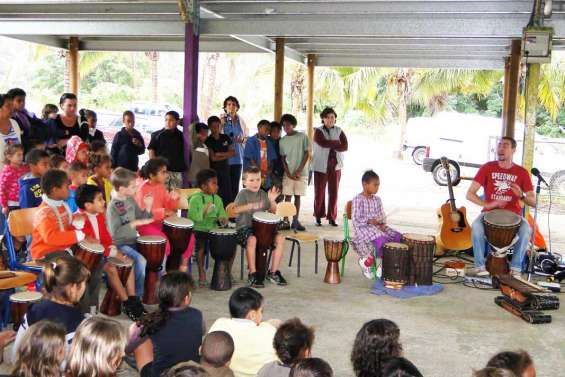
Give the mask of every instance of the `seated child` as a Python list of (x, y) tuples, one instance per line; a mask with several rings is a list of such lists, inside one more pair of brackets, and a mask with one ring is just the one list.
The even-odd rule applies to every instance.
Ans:
[(68, 189), (69, 183), (67, 174), (61, 170), (53, 169), (46, 172), (41, 179), (41, 186), (43, 193), (43, 201), (39, 207), (33, 222), (33, 227), (31, 249), (32, 260), (36, 260), (44, 258), (48, 261), (51, 258), (63, 253), (72, 246), (85, 239), (82, 229), (84, 225), (84, 218), (77, 218), (73, 220), (72, 215), (66, 201), (69, 195)]
[(231, 318), (218, 318), (210, 329), (210, 333), (217, 331), (224, 331), (231, 335), (234, 342), (234, 353), (230, 365), (236, 377), (254, 377), (263, 365), (277, 360), (277, 356), (273, 347), (273, 341), (277, 328), (270, 322), (262, 322), (263, 310), (263, 296), (253, 288), (242, 287), (235, 290), (232, 294), (229, 301), (229, 307)]
[(137, 228), (143, 225), (152, 223), (153, 221), (150, 211), (153, 202), (153, 198), (149, 196), (144, 199), (144, 203), (147, 210), (141, 210), (135, 201), (134, 196), (137, 190), (136, 179), (136, 174), (128, 169), (122, 168), (118, 168), (111, 174), (111, 182), (114, 189), (111, 200), (108, 206), (106, 217), (109, 231), (114, 243), (121, 252), (133, 260), (134, 264), (135, 285), (136, 296), (141, 297), (143, 292), (145, 277), (146, 260), (136, 249), (136, 240), (138, 236)]
[(93, 140), (90, 144), (90, 154), (92, 155), (96, 154), (101, 155), (109, 155), (107, 148), (107, 145), (105, 140)]
[(67, 365), (65, 377), (108, 376), (116, 376), (118, 369), (121, 364), (127, 339), (127, 334), (122, 324), (115, 320), (106, 317), (98, 316), (93, 316), (85, 320), (77, 329), (67, 360)]
[(222, 225), (227, 225), (228, 221), (221, 197), (217, 194), (218, 190), (217, 173), (210, 169), (203, 169), (196, 176), (197, 184), (201, 191), (190, 196), (188, 216), (194, 223), (194, 232), (196, 239), (196, 247), (198, 259), (199, 285), (206, 286), (206, 272), (204, 268), (204, 256), (206, 245), (209, 240), (209, 231), (217, 227), (219, 222)]
[(68, 348), (73, 338), (76, 329), (85, 317), (76, 306), (84, 292), (90, 273), (82, 262), (68, 254), (64, 254), (57, 258), (54, 258), (43, 267), (43, 287), (46, 292), (41, 301), (30, 306), (18, 330), (13, 352), (15, 353), (24, 336), (32, 325), (42, 320), (48, 320), (61, 324), (65, 330), (65, 342)]
[(70, 181), (69, 190), (69, 197), (66, 201), (72, 213), (75, 213), (78, 209), (75, 198), (76, 198), (76, 191), (80, 185), (86, 184), (87, 180), (88, 173), (88, 169), (86, 165), (79, 161), (76, 161), (70, 164), (68, 173)]
[(111, 199), (112, 186), (109, 179), (112, 173), (111, 168), (111, 158), (106, 155), (92, 154), (89, 159), (89, 168), (93, 174), (87, 180), (87, 184), (96, 185), (103, 194), (104, 196), (105, 203), (109, 203)]
[[(86, 165), (89, 161), (88, 160), (88, 146), (79, 136), (73, 135), (67, 142), (67, 146), (65, 154), (65, 160), (69, 165), (76, 161), (79, 161)], [(58, 166), (54, 168), (59, 168)]]
[(29, 171), (28, 167), (23, 162), (23, 153), (24, 149), (21, 144), (10, 144), (12, 145), (7, 145), (4, 152), (5, 164), (0, 173), (0, 206), (1, 204), (3, 214), (7, 216), (10, 210), (19, 209), (20, 207), (19, 194), (19, 179)]
[(29, 172), (21, 177), (19, 181), (20, 195), (19, 194), (20, 204), (20, 208), (27, 208), (38, 207), (41, 203), (42, 199), (41, 178), (50, 168), (50, 162), (49, 155), (44, 150), (38, 149), (33, 149), (25, 156), (25, 161), (29, 168)]
[(65, 338), (66, 332), (64, 327), (60, 324), (46, 320), (42, 320), (29, 327), (28, 331), (22, 337), (16, 352), (16, 359), (12, 371), (11, 376), (26, 377), (35, 377), (40, 376), (61, 377), (60, 367), (64, 360), (65, 352)]
[(103, 196), (98, 187), (90, 185), (84, 184), (78, 188), (76, 197), (77, 205), (79, 209), (78, 214), (86, 218), (85, 225), (83, 230), (86, 236), (97, 240), (100, 244), (104, 246), (104, 257), (99, 266), (96, 267), (89, 281), (86, 292), (83, 298), (83, 311), (89, 307), (98, 307), (99, 288), (102, 283), (101, 275), (102, 269), (108, 277), (108, 283), (120, 298), (122, 302), (124, 312), (133, 321), (137, 321), (142, 315), (144, 310), (140, 300), (135, 294), (135, 283), (134, 274), (130, 273), (125, 286), (122, 284), (116, 267), (110, 263), (106, 263), (106, 257), (114, 257), (126, 261), (130, 260), (112, 244), (112, 239), (106, 226), (105, 215), (105, 204)]
[[(243, 172), (243, 183), (245, 187), (238, 194), (234, 202), (235, 204), (234, 210), (237, 215), (236, 221), (238, 242), (246, 248), (246, 252), (249, 272), (248, 281), (250, 286), (258, 288), (264, 287), (264, 282), (259, 280), (256, 273), (255, 256), (257, 239), (253, 234), (252, 223), (252, 219), (253, 213), (260, 211), (266, 211), (275, 212), (276, 208), (275, 201), (280, 192), (275, 186), (267, 193), (261, 189), (261, 171), (256, 167), (250, 167)], [(283, 254), (284, 238), (283, 234), (277, 233), (274, 242), (274, 249), (272, 255), (272, 266), (267, 275), (268, 280), (282, 286), (288, 284), (278, 269)]]
[(518, 352), (508, 351), (500, 352), (492, 357), (487, 363), (487, 367), (490, 367), (507, 369), (515, 373), (517, 377), (536, 377), (536, 369), (532, 359), (526, 351), (519, 350)]
[(382, 373), (382, 377), (395, 377), (399, 376), (412, 377), (423, 377), (423, 376), (414, 364), (405, 358), (403, 357), (396, 357), (394, 358), (387, 359), (383, 365)]
[(293, 318), (282, 323), (275, 334), (273, 344), (279, 360), (265, 364), (258, 372), (257, 377), (288, 377), (292, 366), (302, 359), (309, 358), (311, 354), (311, 350), (314, 339), (314, 330), (306, 326), (297, 318)]
[(160, 376), (163, 371), (182, 361), (199, 361), (199, 350), (205, 330), (205, 326), (202, 313), (198, 310), (190, 306), (193, 287), (192, 277), (184, 272), (172, 271), (162, 277), (158, 287), (159, 310), (146, 315), (139, 323), (133, 324), (130, 328), (130, 340), (126, 352), (134, 352), (137, 366), (141, 376)]
[(322, 359), (318, 358), (307, 358), (299, 361), (293, 366), (290, 373), (290, 377), (333, 377), (333, 371), (331, 367), (327, 362)]
[(208, 373), (212, 377), (235, 377), (232, 371), (229, 367), (234, 351), (234, 342), (231, 336), (226, 331), (215, 331), (207, 334), (204, 338), (201, 348), (201, 365)]
[(208, 373), (207, 373), (205, 369), (197, 365), (189, 365), (189, 363), (179, 363), (165, 372), (160, 376), (165, 377), (213, 377)]
[(376, 250), (378, 257), (382, 258), (382, 247), (385, 243), (392, 242), (400, 242), (401, 238), (401, 234), (395, 230), (386, 225), (386, 218), (380, 197), (375, 194), (378, 192), (380, 181), (379, 176), (372, 170), (367, 170), (362, 177), (363, 192), (357, 195), (352, 201), (352, 223), (354, 231), (354, 235), (352, 241), (359, 258), (358, 262), (365, 277), (371, 280), (371, 267), (374, 263), (373, 250)]

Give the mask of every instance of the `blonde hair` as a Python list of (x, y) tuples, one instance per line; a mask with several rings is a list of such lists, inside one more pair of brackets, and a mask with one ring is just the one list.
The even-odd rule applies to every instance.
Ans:
[(18, 348), (17, 353), (17, 357), (11, 374), (20, 377), (59, 377), (61, 374), (59, 368), (64, 354), (65, 336), (65, 330), (63, 326), (57, 323), (51, 322), (46, 320), (42, 320), (34, 324), (26, 331)]
[(74, 337), (67, 362), (67, 377), (102, 377), (113, 376), (116, 372), (122, 359), (127, 341), (127, 337), (125, 329), (120, 323), (114, 320), (97, 316), (93, 316), (82, 322), (77, 329)]

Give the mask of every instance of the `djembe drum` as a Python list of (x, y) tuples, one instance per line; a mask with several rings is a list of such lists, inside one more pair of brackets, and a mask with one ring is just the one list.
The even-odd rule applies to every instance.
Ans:
[(324, 282), (330, 284), (338, 284), (341, 282), (339, 270), (339, 262), (342, 257), (343, 253), (344, 240), (342, 238), (330, 237), (323, 238), (324, 244), (324, 249), (327, 262), (328, 262), (324, 279)]
[(14, 331), (17, 331), (30, 305), (37, 302), (41, 300), (42, 296), (41, 292), (29, 291), (25, 291), (12, 294), (9, 298), (10, 302), (11, 314), (13, 326)]
[[(106, 315), (111, 316), (117, 316), (121, 314), (121, 300), (120, 298), (110, 285), (109, 285), (100, 307), (100, 312)], [(108, 257), (107, 262), (115, 267), (117, 271), (119, 279), (123, 286), (126, 286), (127, 281), (132, 270), (133, 262), (131, 261), (125, 261), (121, 259), (113, 257)]]
[(252, 226), (254, 235), (257, 241), (256, 248), (256, 269), (257, 279), (260, 283), (264, 281), (267, 267), (267, 256), (268, 250), (272, 248), (274, 238), (277, 228), (277, 226), (282, 219), (278, 216), (269, 212), (257, 212), (253, 214)]
[(167, 217), (163, 222), (163, 231), (169, 240), (170, 246), (170, 252), (166, 262), (166, 271), (178, 270), (181, 262), (182, 255), (188, 246), (194, 224), (192, 220), (175, 216)]
[(86, 241), (82, 241), (75, 246), (73, 252), (74, 257), (82, 261), (91, 273), (93, 273), (95, 268), (99, 263), (102, 257), (104, 252), (104, 248), (101, 244), (91, 243)]
[(159, 273), (162, 269), (162, 265), (165, 254), (166, 240), (164, 237), (158, 236), (142, 236), (137, 239), (136, 243), (138, 250), (145, 258), (147, 262), (146, 267), (146, 273), (144, 285), (143, 303), (150, 305), (157, 304), (158, 300), (156, 294), (157, 284), (158, 286)]
[(210, 252), (211, 256), (214, 260), (214, 268), (212, 278), (210, 285), (210, 289), (220, 291), (228, 290), (232, 288), (230, 269), (230, 263), (236, 252), (237, 244), (236, 235), (236, 231), (232, 229), (217, 228), (210, 230)]
[(383, 254), (382, 277), (385, 287), (390, 288), (399, 289), (403, 287), (404, 285), (409, 283), (410, 274), (411, 254), (409, 246), (401, 243), (390, 242), (385, 244), (383, 247)]
[(407, 244), (411, 249), (411, 260), (409, 281), (408, 285), (432, 285), (433, 265), (433, 260), (436, 242), (435, 237), (426, 235), (410, 233), (403, 234), (403, 243)]
[(512, 246), (521, 224), (522, 218), (511, 211), (499, 209), (495, 209), (485, 213), (483, 220), (485, 235), (490, 247), (486, 262), (486, 268), (492, 276), (503, 275), (508, 274), (510, 270), (507, 258), (507, 249)]

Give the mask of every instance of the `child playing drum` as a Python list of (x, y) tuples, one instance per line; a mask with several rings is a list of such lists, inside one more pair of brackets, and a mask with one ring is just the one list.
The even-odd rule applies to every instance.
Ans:
[[(250, 167), (244, 170), (243, 177), (243, 181), (245, 188), (239, 192), (234, 202), (235, 206), (234, 210), (237, 215), (236, 225), (238, 242), (246, 248), (246, 252), (249, 272), (248, 277), (248, 282), (251, 287), (260, 288), (264, 287), (264, 282), (257, 277), (256, 262), (256, 253), (257, 239), (253, 233), (252, 222), (254, 212), (264, 211), (275, 212), (276, 208), (276, 198), (280, 195), (280, 190), (275, 187), (271, 188), (268, 193), (260, 189), (261, 185), (261, 172), (259, 168), (255, 167)], [(272, 255), (272, 265), (266, 276), (268, 280), (281, 286), (288, 285), (278, 268), (283, 254), (284, 238), (283, 234), (277, 233), (274, 238), (274, 249)]]
[(381, 199), (376, 194), (379, 188), (380, 182), (379, 176), (373, 170), (368, 170), (363, 174), (362, 179), (363, 192), (357, 195), (352, 201), (352, 218), (353, 228), (355, 232), (352, 241), (359, 258), (358, 262), (365, 277), (371, 280), (371, 267), (374, 262), (373, 250), (376, 249), (379, 257), (382, 257), (382, 246), (388, 242), (400, 242), (401, 238), (401, 234), (395, 230), (386, 225), (386, 217), (383, 208)]

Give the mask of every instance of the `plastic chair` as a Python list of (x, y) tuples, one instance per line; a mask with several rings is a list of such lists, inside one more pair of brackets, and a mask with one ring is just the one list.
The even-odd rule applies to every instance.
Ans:
[(31, 235), (33, 228), (33, 219), (37, 211), (37, 208), (25, 208), (27, 209), (12, 210), (9, 215), (6, 230), (5, 237), (8, 253), (9, 270), (22, 270), (37, 273), (42, 273), (42, 267), (34, 261), (19, 263), (16, 257), (16, 252), (12, 236), (13, 237), (23, 237)]
[[(314, 243), (315, 247), (315, 274), (318, 274), (318, 266), (319, 244), (320, 237), (315, 234), (307, 232), (297, 232), (295, 230), (280, 232), (286, 237), (284, 238), (292, 243), (291, 252), (289, 262), (289, 267), (291, 267), (295, 248), (297, 248), (297, 276), (300, 277), (301, 265), (301, 245), (304, 243)], [(281, 217), (291, 217), (295, 216), (297, 211), (295, 205), (289, 202), (281, 202), (277, 204), (276, 214)]]

